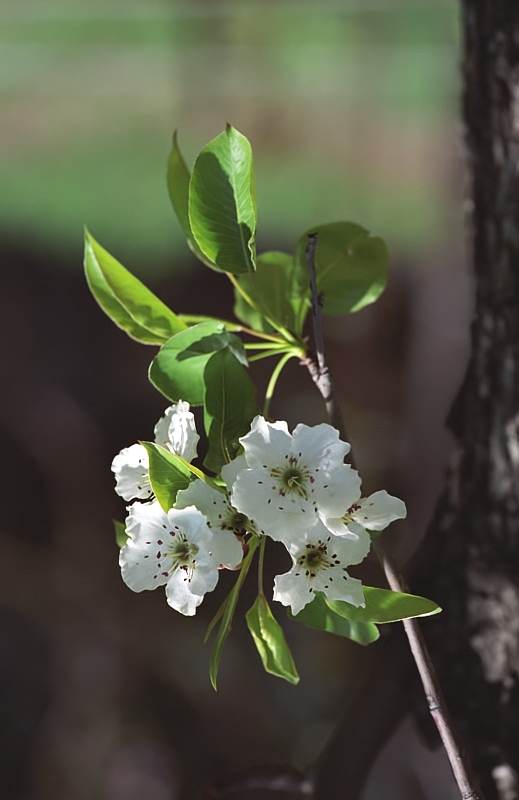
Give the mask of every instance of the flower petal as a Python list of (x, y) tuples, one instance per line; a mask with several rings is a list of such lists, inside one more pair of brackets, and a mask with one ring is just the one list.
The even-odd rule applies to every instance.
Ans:
[(167, 540), (168, 518), (157, 501), (148, 504), (136, 503), (129, 509), (129, 514), (126, 521), (126, 530), (129, 537), (125, 545), (121, 548), (119, 559), (123, 580), (129, 588), (136, 592), (153, 589), (166, 583), (169, 577), (169, 564), (164, 555), (164, 545)]
[(345, 455), (351, 450), (350, 444), (340, 440), (338, 430), (326, 423), (322, 423), (315, 426), (310, 426), (300, 423), (295, 428), (292, 435), (293, 443), (292, 448), (294, 452), (300, 452), (304, 455), (311, 456), (312, 460), (322, 461), (330, 465), (343, 463)]
[(203, 602), (203, 594), (199, 595), (192, 593), (184, 571), (180, 570), (173, 574), (166, 587), (166, 596), (168, 604), (173, 608), (183, 614), (189, 616), (193, 616), (196, 612), (196, 608)]
[(221, 470), (221, 476), (230, 492), (238, 476), (243, 470), (247, 469), (247, 462), (245, 456), (242, 454), (229, 463), (224, 465)]
[(270, 424), (261, 416), (256, 416), (252, 422), (250, 432), (239, 439), (244, 448), (244, 454), (249, 468), (264, 465), (277, 464), (279, 460), (284, 458), (290, 447), (291, 439), (286, 421), (278, 421)]
[(358, 501), (360, 508), (351, 514), (352, 518), (359, 524), (368, 529), (378, 531), (384, 530), (390, 523), (398, 519), (406, 518), (407, 510), (404, 502), (398, 498), (389, 495), (384, 489)]
[(194, 506), (198, 509), (207, 517), (209, 524), (213, 527), (220, 527), (222, 520), (229, 515), (230, 507), (227, 495), (214, 489), (207, 485), (202, 479), (196, 479), (185, 489), (178, 491), (175, 504), (175, 508), (181, 509), (190, 506)]
[(197, 445), (200, 437), (196, 431), (194, 416), (190, 409), (189, 403), (182, 401), (167, 408), (163, 416), (156, 425), (154, 430), (156, 443), (165, 447), (190, 462), (197, 456)]
[(228, 531), (214, 530), (213, 539), (211, 546), (211, 553), (218, 565), (222, 565), (229, 568), (234, 568), (240, 564), (243, 558), (243, 549), (241, 544), (233, 532)]
[(290, 606), (293, 614), (296, 615), (310, 602), (314, 599), (313, 590), (303, 581), (299, 580), (294, 576), (298, 568), (294, 567), (289, 572), (275, 577), (274, 584), (273, 600), (281, 603), (285, 606)]
[(116, 482), (115, 492), (128, 501), (135, 499), (147, 499), (153, 494), (149, 478), (149, 463), (147, 451), (141, 444), (135, 444), (127, 448), (122, 449), (114, 458), (111, 466)]

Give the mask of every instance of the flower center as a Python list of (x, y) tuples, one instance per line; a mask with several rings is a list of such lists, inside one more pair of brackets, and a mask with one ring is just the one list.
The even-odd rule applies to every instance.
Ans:
[(189, 581), (196, 564), (196, 556), (199, 550), (198, 546), (188, 540), (185, 534), (178, 530), (176, 537), (169, 550), (165, 555), (167, 558), (171, 558), (172, 562), (171, 572), (173, 573), (180, 569), (184, 570), (188, 573)]
[(355, 502), (347, 511), (343, 516), (342, 521), (346, 524), (353, 521), (353, 514), (361, 509), (361, 505)]
[(235, 534), (240, 535), (244, 535), (246, 532), (248, 524), (248, 520), (247, 516), (234, 510), (228, 522), (227, 527), (231, 529)]
[(320, 540), (315, 544), (306, 544), (306, 552), (297, 559), (297, 564), (305, 570), (306, 577), (315, 578), (317, 573), (322, 570), (333, 566), (332, 562), (328, 556), (328, 546)]
[(305, 465), (299, 463), (297, 458), (289, 457), (287, 466), (273, 468), (270, 472), (271, 476), (279, 483), (279, 493), (283, 498), (288, 494), (294, 494), (301, 498), (308, 500), (307, 483), (314, 483), (310, 471)]

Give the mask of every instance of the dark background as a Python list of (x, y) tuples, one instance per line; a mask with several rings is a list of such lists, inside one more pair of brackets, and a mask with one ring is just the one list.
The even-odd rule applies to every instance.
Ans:
[[(417, 549), (439, 492), (449, 443), (442, 421), (463, 373), (467, 351), (470, 289), (464, 266), (462, 223), (463, 179), (458, 126), (458, 35), (455, 3), (383, 2), (306, 4), (283, 2), (90, 2), (9, 2), (0, 28), (3, 122), (0, 325), (2, 340), (0, 411), (2, 512), (0, 574), (0, 708), (3, 745), (0, 751), (0, 795), (11, 800), (154, 799), (192, 796), (194, 788), (242, 767), (278, 763), (305, 770), (315, 759), (380, 652), (293, 625), (286, 629), (302, 679), (297, 688), (264, 674), (243, 621), (238, 619), (222, 659), (219, 693), (213, 693), (208, 676), (209, 647), (202, 644), (206, 627), (230, 583), (224, 579), (191, 620), (169, 609), (161, 592), (133, 595), (121, 582), (111, 519), (124, 517), (124, 505), (113, 492), (110, 460), (122, 447), (149, 436), (167, 403), (146, 381), (146, 369), (155, 349), (132, 342), (106, 319), (89, 294), (82, 273), (82, 224), (176, 311), (232, 315), (232, 293), (224, 278), (193, 262), (169, 206), (163, 173), (173, 128), (188, 160), (229, 121), (250, 138), (255, 152), (259, 216), (259, 249), (292, 249), (301, 232), (317, 223), (347, 218), (386, 238), (393, 265), (388, 288), (378, 304), (347, 319), (326, 320), (327, 349), (367, 492), (384, 488), (406, 499), (410, 517), (387, 533), (402, 563)], [(374, 771), (365, 799), (450, 796), (442, 758), (424, 750), (409, 720)], [(306, 373), (293, 362), (284, 373), (271, 413), (294, 424), (324, 421), (322, 404)], [(368, 561), (362, 574), (367, 581), (385, 585), (376, 564)], [(351, 722), (351, 737), (370, 728), (369, 712)], [(267, 375), (264, 361), (254, 372), (261, 394)], [(279, 569), (281, 554), (273, 546), (268, 569)]]

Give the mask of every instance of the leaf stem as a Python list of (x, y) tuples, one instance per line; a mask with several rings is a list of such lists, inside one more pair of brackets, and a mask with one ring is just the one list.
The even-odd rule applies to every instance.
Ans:
[(277, 356), (284, 352), (288, 352), (291, 356), (295, 356), (294, 350), (291, 348), (287, 351), (286, 347), (285, 349), (281, 350), (280, 349), (272, 350), (252, 356), (248, 358), (249, 363), (251, 363), (268, 357)]
[[(437, 675), (418, 623), (416, 619), (406, 619), (403, 623), (412, 655), (414, 659), (422, 682), (430, 713), (436, 725), (452, 769), (463, 800), (484, 800), (466, 754), (463, 750), (458, 735), (446, 706)], [(347, 441), (347, 436), (340, 406), (337, 400), (334, 384), (325, 359), (321, 320), (322, 299), (317, 294), (315, 271), (315, 253), (317, 234), (309, 234), (306, 253), (310, 280), (315, 343), (317, 360), (307, 358), (305, 363), (315, 384), (323, 397), (331, 424), (339, 431), (342, 440)], [(390, 588), (397, 592), (406, 592), (406, 587), (390, 557), (381, 544), (377, 542), (374, 547), (381, 562)]]
[(263, 411), (263, 416), (268, 418), (272, 398), (279, 377), (284, 367), (289, 360), (296, 355), (294, 351), (291, 350), (283, 356), (279, 361), (273, 371), (266, 390)]
[(260, 542), (259, 558), (258, 563), (258, 593), (260, 596), (264, 596), (263, 583), (264, 556), (265, 552), (266, 540), (266, 536), (262, 535)]
[(266, 343), (244, 343), (244, 347), (249, 350), (256, 349), (269, 349), (273, 350), (280, 349), (286, 349), (287, 343), (283, 341), (276, 341), (278, 342)]

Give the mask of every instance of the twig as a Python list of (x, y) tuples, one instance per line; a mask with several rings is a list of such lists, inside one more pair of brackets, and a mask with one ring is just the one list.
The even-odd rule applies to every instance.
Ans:
[(310, 278), (312, 309), (314, 328), (314, 333), (317, 362), (308, 357), (304, 362), (308, 369), (314, 382), (319, 390), (324, 400), (328, 416), (332, 425), (345, 433), (342, 413), (338, 401), (332, 376), (327, 366), (324, 353), (324, 342), (321, 323), (321, 310), (322, 298), (318, 295), (317, 288), (315, 266), (315, 252), (317, 240), (317, 234), (308, 234), (308, 243), (306, 254)]
[[(429, 710), (437, 728), (451, 765), (461, 796), (462, 800), (484, 800), (466, 755), (462, 749), (459, 738), (445, 703), (437, 675), (418, 623), (416, 619), (408, 619), (403, 621), (411, 652), (415, 661), (424, 688)], [(337, 400), (333, 381), (325, 359), (321, 321), (322, 299), (317, 293), (315, 266), (315, 253), (318, 234), (309, 234), (306, 253), (310, 278), (315, 345), (317, 360), (308, 359), (306, 365), (317, 387), (324, 399), (331, 424), (338, 429), (342, 440), (347, 441), (347, 436), (341, 410)], [(405, 592), (407, 587), (384, 547), (379, 543), (374, 543), (374, 548), (381, 562), (390, 588), (397, 592)]]

